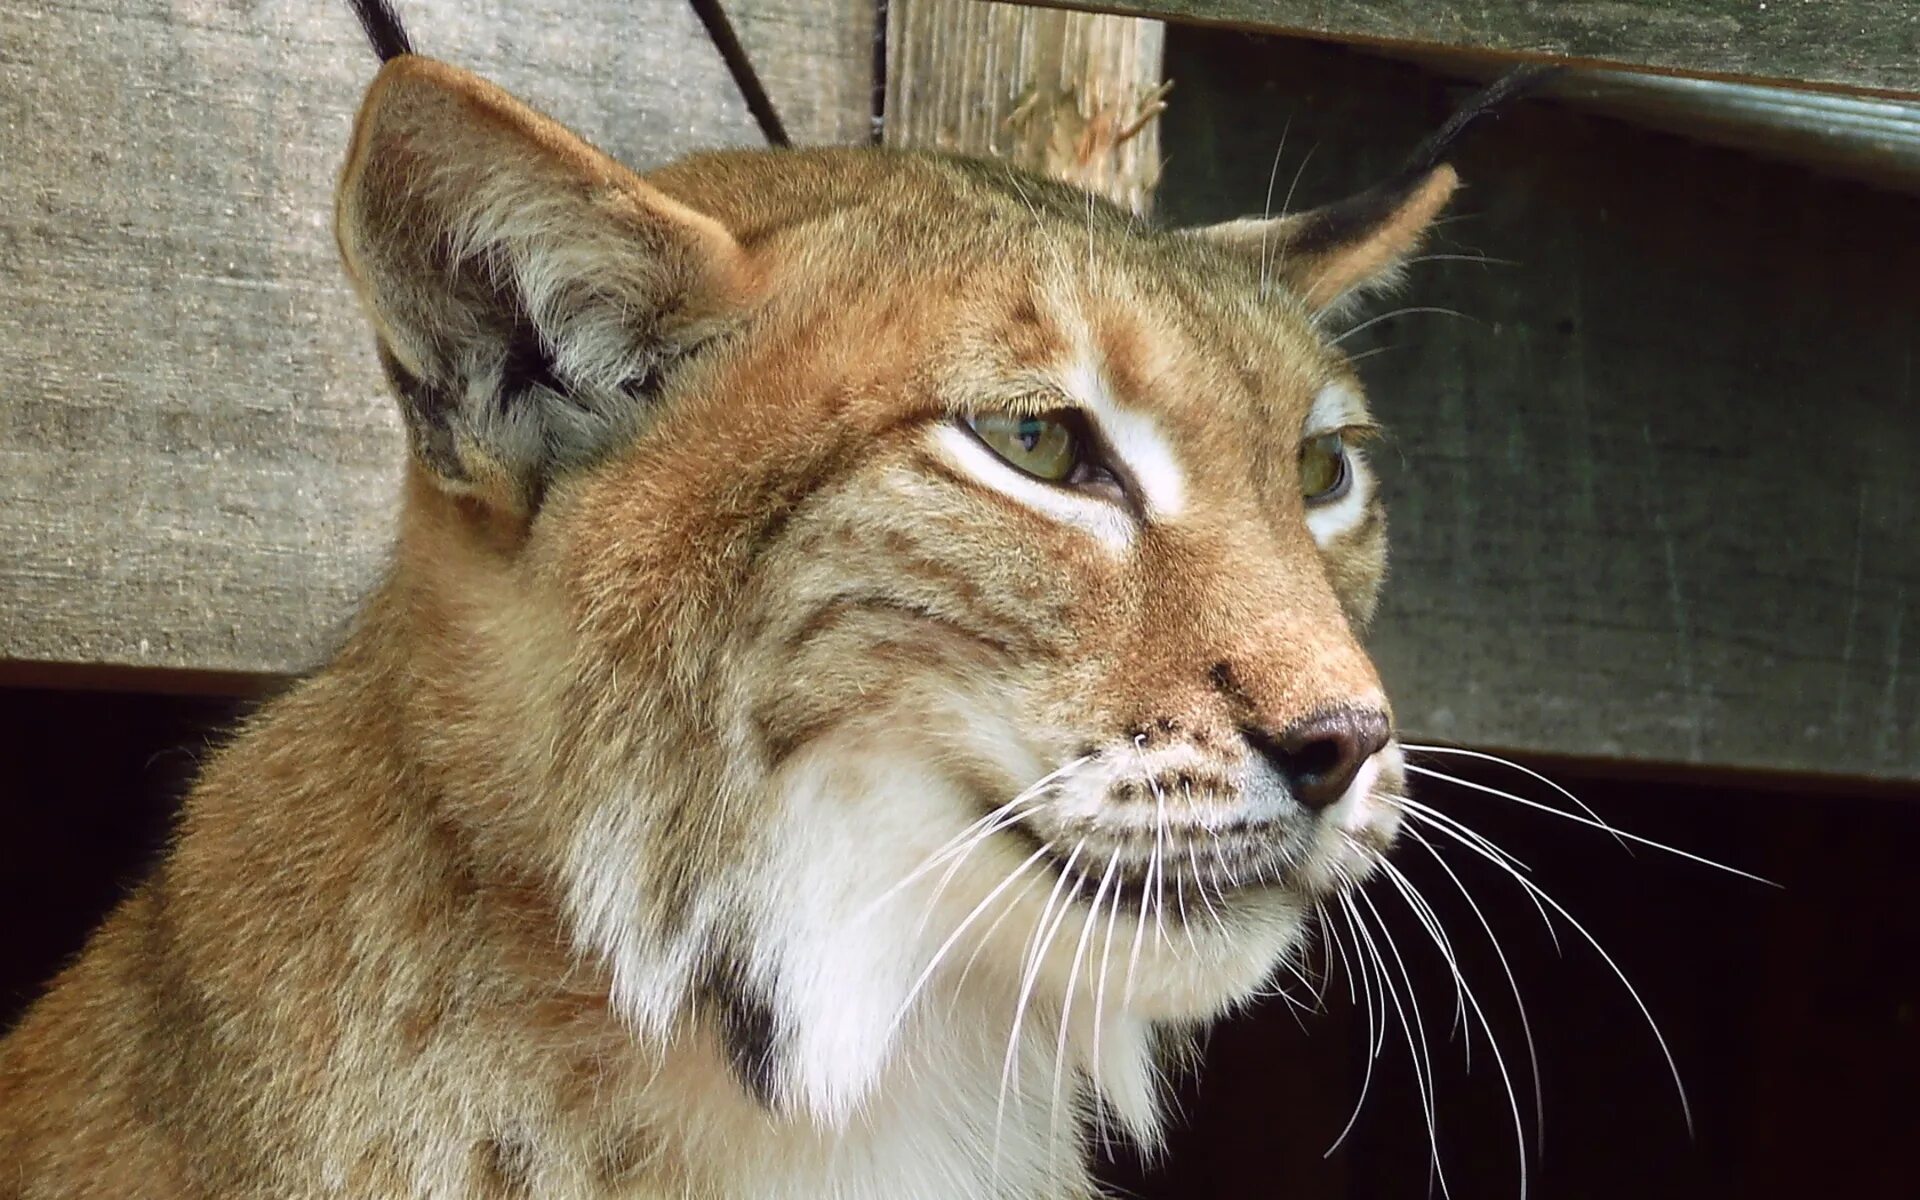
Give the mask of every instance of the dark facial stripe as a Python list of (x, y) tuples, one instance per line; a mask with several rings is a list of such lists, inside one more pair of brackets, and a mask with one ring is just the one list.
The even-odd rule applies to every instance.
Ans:
[(773, 1108), (780, 1032), (770, 992), (751, 979), (742, 960), (729, 949), (710, 950), (697, 989), (699, 1001), (714, 1029), (737, 1081), (759, 1104)]
[(816, 608), (788, 638), (786, 644), (789, 653), (798, 653), (814, 640), (830, 631), (855, 613), (879, 613), (895, 615), (919, 624), (931, 626), (945, 634), (966, 640), (1001, 655), (1012, 655), (1016, 650), (1011, 640), (912, 601), (882, 594), (852, 594), (838, 596)]

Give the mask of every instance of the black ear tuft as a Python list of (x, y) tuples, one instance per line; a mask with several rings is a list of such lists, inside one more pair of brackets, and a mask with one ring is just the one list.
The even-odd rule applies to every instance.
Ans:
[(1468, 99), (1443, 125), (1419, 144), (1395, 174), (1379, 184), (1308, 214), (1290, 243), (1289, 252), (1316, 253), (1356, 237), (1379, 223), (1405, 201), (1406, 197), (1446, 161), (1471, 123), (1520, 97), (1564, 69), (1555, 65), (1526, 65), (1508, 72)]
[(348, 0), (360, 21), (378, 58), (384, 63), (396, 57), (414, 53), (409, 37), (401, 21), (386, 0)]
[(1399, 179), (1420, 179), (1444, 161), (1469, 125), (1481, 116), (1494, 112), (1511, 101), (1524, 95), (1564, 69), (1556, 65), (1525, 65), (1508, 72), (1467, 100), (1443, 125), (1416, 147), (1401, 170)]

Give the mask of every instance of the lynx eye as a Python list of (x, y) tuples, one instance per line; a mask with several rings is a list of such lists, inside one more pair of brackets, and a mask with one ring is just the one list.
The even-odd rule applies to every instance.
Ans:
[(1072, 483), (1076, 468), (1081, 465), (1085, 456), (1084, 440), (1072, 422), (1056, 414), (1031, 416), (1000, 412), (990, 412), (967, 417), (967, 425), (982, 442), (1008, 463), (1025, 473), (1049, 482)]
[(1350, 485), (1351, 469), (1343, 438), (1338, 432), (1312, 437), (1302, 445), (1300, 452), (1300, 480), (1302, 497), (1310, 504), (1327, 503), (1344, 495)]

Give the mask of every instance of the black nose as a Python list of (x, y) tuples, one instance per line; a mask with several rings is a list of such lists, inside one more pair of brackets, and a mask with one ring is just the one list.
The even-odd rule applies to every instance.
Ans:
[(1386, 713), (1371, 709), (1339, 709), (1303, 719), (1277, 733), (1250, 727), (1244, 731), (1249, 743), (1267, 759), (1287, 783), (1294, 798), (1307, 807), (1318, 812), (1341, 798), (1366, 760), (1388, 743), (1392, 734)]

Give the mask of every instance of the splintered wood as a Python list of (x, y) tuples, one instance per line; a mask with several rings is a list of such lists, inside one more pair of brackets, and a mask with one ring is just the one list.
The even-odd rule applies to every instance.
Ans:
[(1033, 9), (964, 0), (896, 0), (888, 9), (888, 74), (884, 122), (885, 144), (1001, 158), (1029, 170), (1091, 190), (1138, 214), (1148, 213), (1160, 172), (1158, 121), (1169, 89), (1161, 74), (1164, 28), (1158, 21)]

